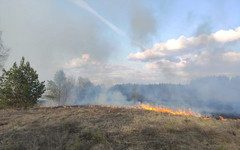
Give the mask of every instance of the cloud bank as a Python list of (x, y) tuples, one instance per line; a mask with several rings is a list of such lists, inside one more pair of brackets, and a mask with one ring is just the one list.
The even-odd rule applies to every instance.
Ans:
[(221, 30), (213, 34), (208, 35), (204, 34), (198, 35), (200, 36), (187, 38), (183, 36), (182, 36), (177, 39), (171, 39), (164, 43), (157, 43), (150, 49), (145, 50), (144, 52), (140, 52), (133, 54), (132, 53), (126, 58), (130, 60), (150, 61), (156, 59), (160, 59), (164, 58), (180, 56), (192, 53), (200, 52), (204, 50), (209, 50), (217, 48), (223, 46), (223, 44), (228, 44), (232, 42), (239, 42), (240, 38), (240, 27), (236, 28), (238, 29), (232, 30), (226, 30), (228, 31)]
[(181, 36), (177, 39), (171, 39), (163, 43), (156, 43), (153, 47), (142, 52), (132, 53), (127, 56), (128, 60), (138, 61), (142, 62), (147, 63), (146, 68), (156, 69), (160, 71), (167, 76), (171, 77), (175, 76), (179, 76), (180, 81), (182, 77), (190, 79), (201, 76), (218, 75), (222, 75), (235, 76), (240, 74), (238, 67), (240, 60), (240, 27), (233, 30), (221, 30), (209, 35), (203, 34), (196, 37), (192, 37), (188, 38)]
[(97, 61), (91, 58), (92, 57), (88, 54), (84, 54), (79, 58), (75, 58), (64, 64), (64, 70), (68, 76), (76, 75), (73, 77), (79, 77), (79, 76), (91, 79), (92, 82), (96, 84), (103, 84), (107, 86), (111, 86), (115, 84), (128, 83), (153, 83), (160, 82), (165, 79), (159, 77), (159, 72), (149, 69), (138, 64), (132, 63), (134, 64), (122, 63), (113, 63), (103, 62)]

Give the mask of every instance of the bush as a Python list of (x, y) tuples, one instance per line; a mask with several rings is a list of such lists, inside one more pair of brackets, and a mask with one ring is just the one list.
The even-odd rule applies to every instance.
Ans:
[(38, 77), (38, 75), (34, 69), (30, 67), (30, 63), (28, 62), (25, 63), (25, 60), (23, 56), (19, 66), (15, 62), (8, 72), (4, 68), (3, 71), (2, 75), (0, 78), (0, 105), (4, 106), (5, 107), (32, 107), (35, 103), (36, 105), (37, 101), (45, 91), (45, 87), (44, 82), (39, 82)]

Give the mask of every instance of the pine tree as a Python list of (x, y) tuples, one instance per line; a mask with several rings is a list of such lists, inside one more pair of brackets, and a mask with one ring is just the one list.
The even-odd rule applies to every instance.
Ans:
[(30, 107), (37, 103), (37, 101), (45, 91), (45, 87), (44, 82), (40, 82), (38, 79), (38, 75), (35, 70), (31, 67), (29, 62), (25, 62), (25, 60), (23, 56), (22, 59), (19, 66), (18, 66), (16, 62), (13, 65), (8, 72), (4, 69), (3, 68), (3, 73), (1, 77), (0, 78), (0, 105), (6, 106), (9, 107)]

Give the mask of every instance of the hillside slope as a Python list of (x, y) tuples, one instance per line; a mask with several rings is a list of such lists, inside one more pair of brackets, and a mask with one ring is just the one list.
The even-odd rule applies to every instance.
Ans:
[(65, 108), (35, 108), (27, 110), (0, 110), (0, 150), (17, 149), (17, 150), (58, 149), (74, 150), (81, 149), (85, 150), (89, 149), (93, 150), (106, 149), (118, 149), (141, 150), (162, 149), (166, 150), (171, 149), (203, 149), (208, 150), (217, 149), (227, 149), (235, 150), (240, 149), (240, 120), (229, 120), (225, 121), (217, 120), (206, 120), (197, 117), (175, 116), (163, 113), (144, 110), (134, 109), (114, 108), (94, 106), (81, 106), (83, 107)]

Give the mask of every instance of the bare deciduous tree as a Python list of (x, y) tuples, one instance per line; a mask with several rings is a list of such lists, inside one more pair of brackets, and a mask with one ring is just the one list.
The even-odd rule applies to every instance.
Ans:
[(8, 49), (5, 47), (1, 38), (2, 33), (0, 30), (0, 69), (2, 69), (7, 58), (9, 53), (9, 49)]
[(58, 71), (57, 71), (54, 77), (54, 80), (52, 81), (48, 81), (47, 92), (45, 96), (47, 98), (54, 100), (60, 105), (64, 105), (66, 102), (69, 96), (69, 91), (71, 90), (71, 86), (73, 86), (73, 84), (70, 78), (68, 79), (63, 71), (64, 70), (60, 70)]

